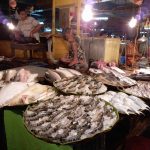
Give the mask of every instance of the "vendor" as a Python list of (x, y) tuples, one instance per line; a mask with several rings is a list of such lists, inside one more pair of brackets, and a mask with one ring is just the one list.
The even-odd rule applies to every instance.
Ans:
[(67, 40), (67, 41), (69, 45), (69, 51), (67, 55), (63, 58), (60, 59), (60, 61), (66, 64), (68, 64), (69, 67), (72, 68), (82, 71), (86, 71), (88, 69), (88, 65), (85, 57), (85, 53), (82, 48), (81, 50), (80, 42), (80, 38), (76, 36), (73, 32), (71, 28), (67, 28), (64, 32), (64, 39)]
[(18, 10), (19, 18), (20, 18), (16, 29), (13, 33), (12, 39), (20, 43), (34, 43), (39, 42), (39, 32), (41, 28), (41, 26), (37, 20), (32, 17), (29, 17), (27, 14), (27, 12), (25, 8), (22, 8)]

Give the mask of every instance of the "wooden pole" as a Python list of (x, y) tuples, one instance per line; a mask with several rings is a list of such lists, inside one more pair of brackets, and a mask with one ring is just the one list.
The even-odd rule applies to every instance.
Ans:
[(134, 42), (133, 56), (132, 61), (132, 68), (135, 68), (136, 66), (137, 61), (136, 63), (137, 59), (136, 61), (137, 50), (136, 52), (137, 48), (137, 41), (139, 30), (139, 23), (136, 28), (136, 36)]
[(77, 0), (77, 35), (80, 35), (80, 27), (81, 13), (81, 1), (83, 0)]
[(55, 4), (55, 0), (53, 0), (52, 5), (52, 35), (56, 34), (55, 33), (55, 17), (56, 13), (55, 15), (56, 11)]

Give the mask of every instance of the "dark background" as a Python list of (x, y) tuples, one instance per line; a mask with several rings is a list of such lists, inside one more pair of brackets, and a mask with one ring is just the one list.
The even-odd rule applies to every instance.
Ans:
[[(141, 12), (139, 12), (139, 6), (135, 5), (128, 0), (109, 0), (111, 1), (102, 2), (93, 4), (96, 16), (102, 16), (109, 17), (109, 21), (98, 21), (96, 26), (92, 27), (98, 30), (99, 29), (104, 28), (108, 35), (109, 34), (114, 34), (117, 36), (121, 36), (126, 35), (127, 38), (131, 39), (135, 37), (135, 29), (130, 29), (128, 26), (128, 21), (132, 18), (130, 17), (138, 15), (141, 23), (145, 18), (150, 16), (150, 4), (149, 0), (144, 0), (144, 1), (141, 7)], [(52, 13), (52, 0), (17, 0), (18, 7), (19, 6), (32, 6), (34, 7), (34, 11), (37, 10), (44, 10), (41, 12), (36, 12), (31, 15), (40, 21), (42, 21), (46, 24), (44, 25), (47, 26), (51, 27)], [(0, 10), (2, 11), (6, 18), (10, 17), (9, 11), (8, 0), (1, 0), (0, 5)], [(5, 26), (0, 23), (0, 39), (8, 39), (8, 32), (9, 32)], [(60, 17), (59, 16), (59, 11), (57, 8), (56, 14), (56, 18)], [(59, 26), (57, 22), (56, 26)], [(97, 0), (92, 0), (95, 1)], [(91, 22), (90, 25), (92, 24)]]

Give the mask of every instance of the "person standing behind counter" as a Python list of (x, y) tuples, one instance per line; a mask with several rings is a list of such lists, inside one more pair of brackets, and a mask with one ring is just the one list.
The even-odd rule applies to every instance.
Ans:
[(79, 37), (76, 36), (73, 32), (71, 28), (67, 28), (66, 30), (65, 28), (64, 35), (64, 39), (67, 40), (67, 41), (69, 45), (69, 53), (65, 57), (60, 59), (60, 61), (66, 64), (68, 64), (68, 67), (76, 69), (80, 71), (86, 71), (88, 68), (88, 64), (85, 57), (85, 53), (83, 49), (82, 49), (80, 45), (80, 41)]
[(41, 26), (37, 20), (32, 17), (28, 16), (26, 11), (27, 10), (23, 8), (18, 10), (19, 18), (18, 24), (16, 29), (13, 31), (13, 35), (12, 39), (20, 43), (35, 43), (40, 41), (39, 34), (39, 32), (42, 26)]

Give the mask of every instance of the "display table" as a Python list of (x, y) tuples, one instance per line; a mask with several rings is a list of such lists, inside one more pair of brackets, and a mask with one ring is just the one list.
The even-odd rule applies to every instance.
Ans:
[(10, 150), (71, 150), (73, 149), (69, 146), (61, 145), (50, 144), (43, 141), (35, 137), (28, 132), (24, 125), (22, 115), (25, 108), (14, 108), (16, 109), (9, 110), (5, 109), (4, 112), (4, 118), (5, 128), (7, 143), (7, 149)]
[[(71, 146), (66, 146), (53, 144), (47, 143), (35, 137), (28, 132), (24, 125), (22, 114), (26, 107), (14, 107), (12, 108), (6, 108), (1, 110), (1, 116), (2, 122), (1, 120), (0, 125), (3, 121), (3, 113), (4, 115), (4, 127), (1, 128), (3, 128), (2, 130), (3, 132), (5, 127), (5, 134), (3, 134), (3, 138), (6, 133), (7, 149), (10, 150), (72, 150)], [(18, 70), (23, 68), (28, 70), (32, 73), (38, 73), (39, 78), (40, 77), (44, 77), (45, 71), (46, 73), (47, 68), (32, 66), (22, 66), (24, 67), (13, 68), (17, 70)], [(3, 139), (3, 140), (5, 144), (4, 138)], [(0, 131), (0, 135), (2, 134)], [(2, 142), (1, 140), (0, 143)]]

